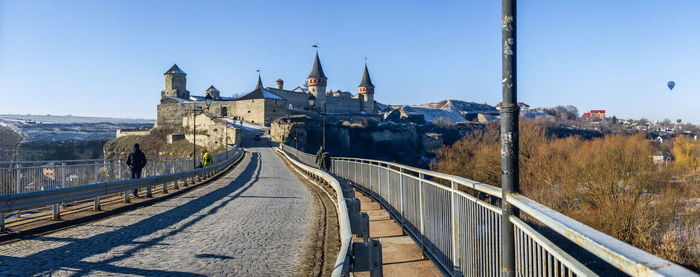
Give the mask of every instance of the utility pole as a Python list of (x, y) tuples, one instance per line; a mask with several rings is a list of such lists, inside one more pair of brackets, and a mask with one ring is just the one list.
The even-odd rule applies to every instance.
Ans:
[(517, 55), (516, 12), (516, 0), (502, 0), (502, 94), (503, 98), (501, 106), (501, 157), (502, 179), (502, 208), (501, 225), (502, 261), (501, 270), (502, 276), (514, 277), (516, 273), (514, 233), (514, 224), (509, 220), (511, 216), (519, 217), (519, 210), (507, 202), (508, 194), (519, 193), (519, 132), (518, 128), (519, 114), (519, 108), (517, 100)]

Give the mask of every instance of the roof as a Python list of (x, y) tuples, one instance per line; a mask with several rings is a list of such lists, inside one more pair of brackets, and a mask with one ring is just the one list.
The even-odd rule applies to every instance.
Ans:
[(212, 85), (205, 91), (220, 91), (217, 89)]
[(164, 75), (167, 74), (185, 74), (186, 76), (186, 73), (180, 69), (177, 65), (178, 64), (174, 64), (173, 66), (164, 73)]
[(361, 82), (359, 86), (360, 87), (364, 87), (373, 88), (375, 87), (372, 82), (368, 71), (367, 65), (365, 64)]
[(281, 100), (285, 100), (285, 99), (274, 93), (259, 86), (253, 91), (237, 99), (238, 100), (242, 100), (261, 99), (268, 99)]
[(263, 88), (263, 87), (260, 74), (259, 73), (258, 80), (256, 88)]
[(318, 53), (316, 53), (313, 66), (311, 71), (308, 77), (311, 78), (318, 78), (327, 79), (327, 78), (324, 73), (319, 58)]

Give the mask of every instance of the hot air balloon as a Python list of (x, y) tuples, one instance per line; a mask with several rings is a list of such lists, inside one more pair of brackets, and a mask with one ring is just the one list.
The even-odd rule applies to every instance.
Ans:
[(671, 90), (675, 87), (675, 82), (673, 81), (668, 81), (667, 85), (670, 91)]

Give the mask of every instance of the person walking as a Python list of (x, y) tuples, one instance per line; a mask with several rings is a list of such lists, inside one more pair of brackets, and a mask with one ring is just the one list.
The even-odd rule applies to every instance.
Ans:
[(325, 151), (325, 148), (322, 146), (321, 146), (316, 154), (316, 158), (315, 162), (318, 167), (321, 167), (322, 156)]
[(211, 154), (206, 150), (205, 150), (203, 154), (202, 161), (202, 166), (204, 167), (208, 166), (213, 165), (213, 159)]
[(329, 172), (331, 167), (331, 157), (329, 152), (326, 151), (322, 154), (320, 168), (324, 170)]
[[(142, 169), (144, 168), (147, 162), (146, 155), (140, 150), (140, 146), (137, 142), (133, 147), (133, 150), (128, 154), (127, 158), (126, 163), (130, 170), (132, 179), (137, 179), (141, 178)], [(138, 188), (133, 189), (133, 194), (135, 198), (138, 198)]]

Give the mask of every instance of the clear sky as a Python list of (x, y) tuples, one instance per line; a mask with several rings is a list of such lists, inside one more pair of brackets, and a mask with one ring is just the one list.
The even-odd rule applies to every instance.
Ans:
[[(495, 105), (501, 98), (500, 45), (500, 0), (417, 1), (202, 1), (158, 0), (110, 1), (0, 0), (0, 113), (65, 114), (99, 116), (153, 118), (163, 85), (163, 73), (175, 62), (188, 74), (188, 91), (199, 96), (212, 83), (226, 96), (252, 91), (257, 77), (255, 70), (261, 68), (264, 85), (273, 86), (277, 78), (285, 79), (285, 87), (292, 88), (303, 83), (311, 68), (314, 50), (311, 45), (317, 42), (330, 89), (356, 92), (366, 55), (376, 90), (376, 100), (390, 104), (417, 104), (449, 99), (458, 99)], [(700, 0), (642, 0), (636, 1), (552, 0), (520, 1), (519, 5), (519, 100), (535, 107), (575, 104), (580, 110), (603, 109), (621, 118), (679, 119), (700, 124), (700, 75), (696, 65), (700, 60), (700, 30), (697, 19), (700, 9)], [(672, 93), (665, 87), (668, 80), (677, 81)]]

